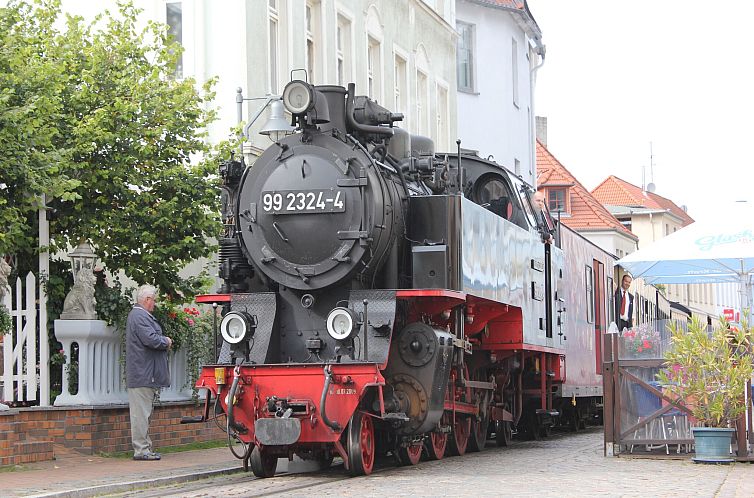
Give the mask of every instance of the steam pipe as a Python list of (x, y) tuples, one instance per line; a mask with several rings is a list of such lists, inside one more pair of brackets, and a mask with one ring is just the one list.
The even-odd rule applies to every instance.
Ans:
[(355, 89), (355, 83), (348, 83), (348, 95), (346, 101), (346, 118), (348, 126), (353, 129), (365, 133), (372, 133), (392, 137), (394, 133), (393, 129), (379, 126), (367, 125), (359, 123), (353, 118), (355, 95), (354, 97)]
[(369, 361), (368, 352), (368, 327), (369, 329), (368, 320), (368, 300), (364, 298), (363, 302), (364, 312), (364, 339), (363, 337), (364, 345), (364, 360), (368, 362)]
[(326, 414), (326, 400), (328, 392), (329, 387), (332, 381), (332, 374), (330, 370), (330, 366), (329, 364), (324, 367), (325, 382), (323, 389), (320, 400), (320, 411), (322, 419), (325, 424), (336, 432), (340, 432), (341, 428), (339, 424), (335, 422), (329, 420)]
[(234, 376), (229, 393), (227, 407), (228, 405), (227, 420), (227, 425), (228, 433), (230, 433), (230, 428), (237, 432), (242, 432), (238, 429), (242, 429), (235, 423), (235, 421), (233, 417), (235, 393), (236, 393), (239, 381), (240, 379), (239, 370), (238, 366), (234, 371)]

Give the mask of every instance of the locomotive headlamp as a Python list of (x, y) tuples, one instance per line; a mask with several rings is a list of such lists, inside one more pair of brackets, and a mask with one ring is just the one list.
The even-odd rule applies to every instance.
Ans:
[(283, 92), (282, 98), (286, 109), (292, 114), (302, 114), (311, 108), (314, 102), (314, 94), (312, 86), (301, 80), (294, 80), (287, 84)]
[(345, 340), (351, 337), (357, 333), (357, 318), (355, 313), (347, 308), (339, 307), (332, 310), (327, 317), (326, 325), (328, 333), (331, 337), (337, 340)]
[(256, 320), (245, 312), (241, 312), (231, 311), (224, 316), (220, 325), (220, 331), (224, 340), (230, 344), (238, 344), (243, 340), (252, 336), (254, 331), (253, 329), (256, 325)]

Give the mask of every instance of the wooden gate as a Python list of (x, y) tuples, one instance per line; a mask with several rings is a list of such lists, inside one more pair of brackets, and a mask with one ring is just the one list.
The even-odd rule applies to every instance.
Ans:
[(23, 282), (21, 278), (16, 279), (14, 291), (6, 289), (4, 304), (12, 319), (11, 331), (3, 337), (3, 369), (2, 376), (3, 386), (2, 399), (8, 402), (39, 401), (39, 406), (49, 406), (49, 350), (47, 326), (46, 299), (42, 286), (37, 287), (37, 280), (33, 273), (29, 272)]
[[(652, 332), (657, 340), (650, 342), (637, 342), (634, 336), (622, 336), (618, 334), (605, 334), (603, 364), (605, 449), (615, 454), (623, 452), (644, 452), (658, 449), (667, 454), (671, 452), (690, 452), (694, 442), (691, 430), (694, 422), (689, 409), (666, 394), (661, 384), (656, 381), (656, 375), (664, 366), (664, 352), (671, 343), (663, 322), (650, 325), (657, 328)], [(641, 344), (649, 344), (650, 348), (643, 348)]]

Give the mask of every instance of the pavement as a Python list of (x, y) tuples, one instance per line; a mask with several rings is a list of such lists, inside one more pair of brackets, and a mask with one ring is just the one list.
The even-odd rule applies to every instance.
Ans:
[(163, 454), (160, 461), (135, 461), (129, 458), (104, 457), (93, 455), (84, 455), (56, 444), (55, 449), (55, 460), (35, 463), (3, 469), (0, 473), (0, 498), (25, 496), (46, 497), (86, 497), (120, 493), (163, 485), (185, 482), (242, 471), (242, 462), (234, 457), (227, 447), (188, 451)]
[[(163, 454), (161, 461), (134, 461), (130, 459), (85, 455), (56, 446), (54, 461), (30, 464), (0, 471), (0, 497), (84, 497), (110, 495), (176, 496), (181, 497), (286, 495), (291, 496), (353, 496), (359, 498), (370, 496), (502, 496), (623, 497), (668, 496), (736, 498), (754, 496), (754, 465), (743, 463), (728, 465), (700, 465), (692, 463), (688, 454), (659, 454), (650, 456), (641, 447), (632, 455), (603, 457), (601, 428), (596, 427), (577, 434), (557, 434), (542, 441), (520, 442), (509, 448), (497, 448), (489, 441), (487, 451), (445, 461), (424, 462), (414, 467), (386, 468), (368, 477), (348, 478), (346, 471), (336, 469), (332, 472), (294, 475), (305, 470), (281, 458), (276, 479), (257, 480), (242, 472), (242, 463), (225, 447)], [(209, 478), (210, 487), (192, 481)]]

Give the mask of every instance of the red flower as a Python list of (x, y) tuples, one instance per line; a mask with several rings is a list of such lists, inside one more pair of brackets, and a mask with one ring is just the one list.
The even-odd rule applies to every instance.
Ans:
[(169, 318), (174, 319), (178, 316), (177, 315), (175, 312), (169, 312), (168, 314)]
[(641, 347), (640, 345), (637, 349), (637, 353), (638, 351), (639, 353), (643, 351), (642, 345)]
[(651, 349), (651, 345), (648, 340), (644, 340), (642, 345), (644, 349)]

